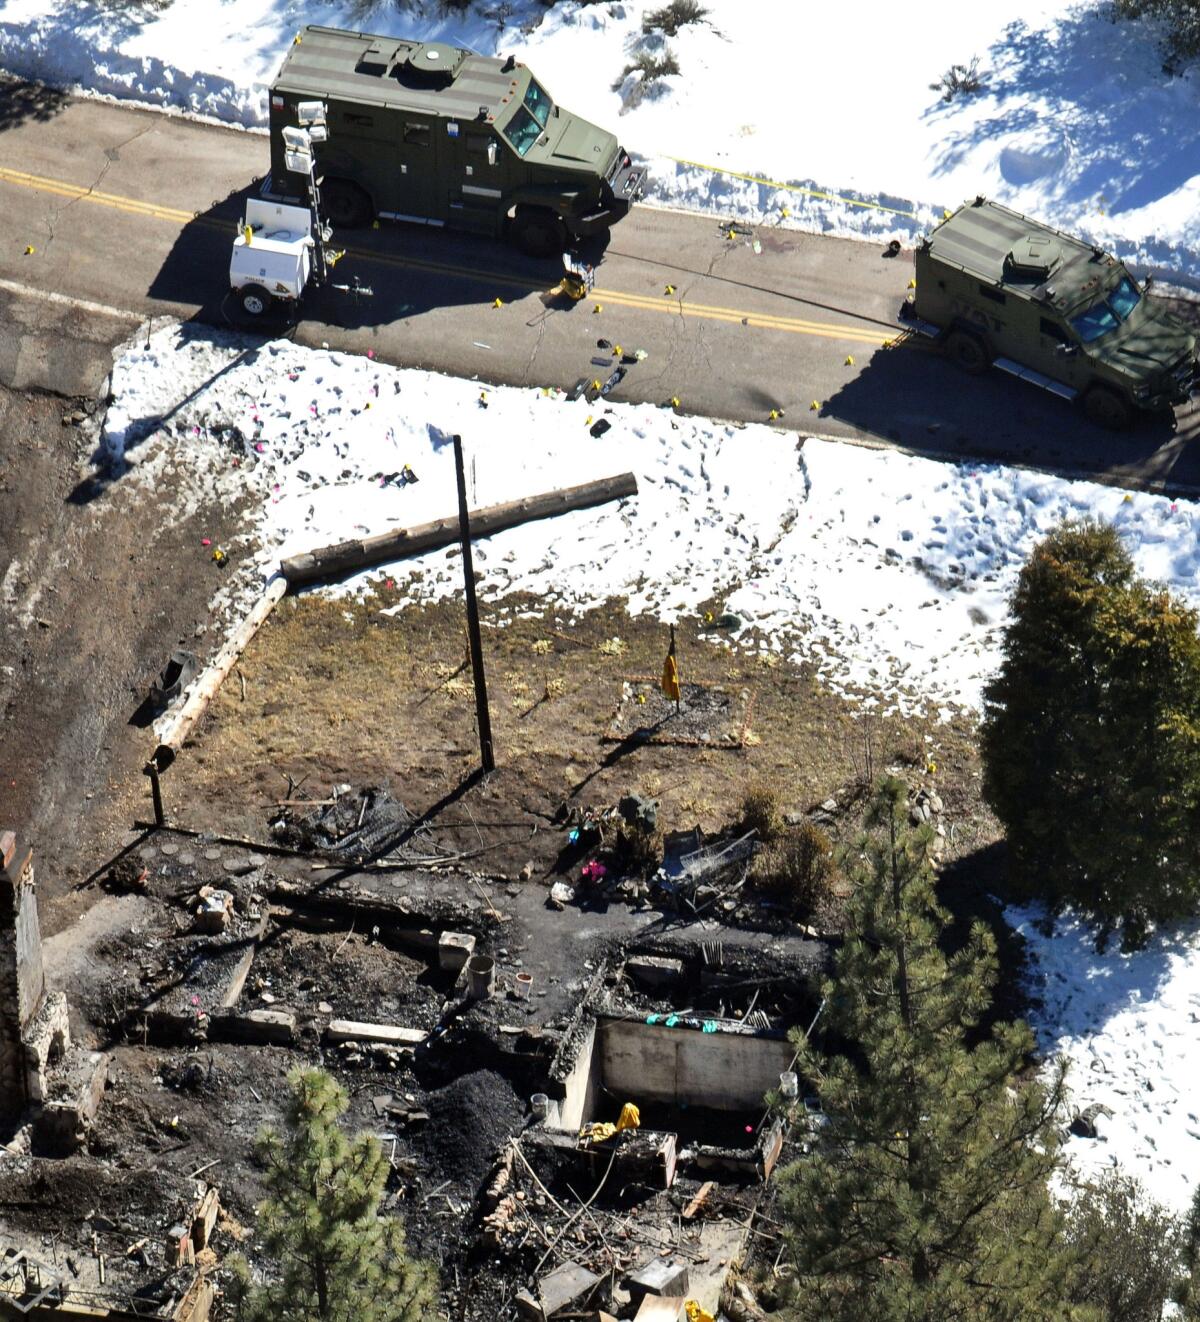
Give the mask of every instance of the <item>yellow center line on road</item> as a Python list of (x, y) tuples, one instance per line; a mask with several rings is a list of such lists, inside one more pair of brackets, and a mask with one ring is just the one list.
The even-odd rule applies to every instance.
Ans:
[[(676, 298), (660, 298), (604, 288), (592, 290), (595, 300), (634, 310), (729, 323), (740, 323), (750, 328), (784, 332), (873, 345), (884, 345), (889, 339), (879, 331), (848, 325), (812, 321), (732, 308), (692, 303)], [(224, 228), (227, 222), (178, 208), (168, 207), (0, 166), (0, 182), (106, 207), (130, 214), (182, 225), (197, 221), (208, 227)], [(540, 287), (531, 280), (420, 259), (356, 250), (346, 255), (378, 264), (478, 280), (533, 293)]]
[(136, 199), (100, 192), (88, 187), (43, 177), (0, 166), (0, 181), (77, 200), (83, 200), (130, 213), (178, 223), (187, 223), (195, 217), (193, 212), (142, 202)]

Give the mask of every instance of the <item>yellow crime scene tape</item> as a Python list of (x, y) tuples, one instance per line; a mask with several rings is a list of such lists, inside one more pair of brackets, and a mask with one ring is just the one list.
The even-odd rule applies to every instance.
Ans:
[(821, 200), (832, 201), (864, 209), (871, 209), (915, 220), (918, 216), (913, 212), (865, 199), (858, 199), (812, 189), (795, 183), (778, 181), (687, 159), (666, 156), (662, 158), (687, 167), (701, 169), (710, 173), (718, 174), (778, 189), (797, 193)]

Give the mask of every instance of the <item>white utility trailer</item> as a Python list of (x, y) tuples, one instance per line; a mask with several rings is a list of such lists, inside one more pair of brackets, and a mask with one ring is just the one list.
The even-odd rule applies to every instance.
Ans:
[(247, 200), (245, 217), (233, 244), (230, 268), (230, 282), (243, 311), (254, 318), (267, 313), (275, 301), (298, 302), (312, 273), (317, 239), (313, 233), (313, 221), (311, 208), (289, 205), (252, 198)]
[[(230, 283), (243, 312), (252, 318), (263, 318), (277, 301), (297, 308), (308, 283), (323, 284), (342, 254), (330, 250), (331, 229), (321, 219), (321, 204), (315, 171), (314, 146), (327, 141), (326, 111), (322, 101), (298, 103), (299, 126), (285, 126), (282, 130), (288, 170), (308, 177), (309, 206), (297, 206), (262, 198), (247, 198), (245, 215), (234, 240), (230, 264)], [(332, 285), (333, 289), (358, 297), (371, 295), (372, 290), (355, 279), (351, 285)]]

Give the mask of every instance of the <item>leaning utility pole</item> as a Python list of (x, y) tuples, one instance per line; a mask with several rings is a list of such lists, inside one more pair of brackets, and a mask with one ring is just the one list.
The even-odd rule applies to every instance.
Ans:
[(476, 597), (461, 436), (456, 433), (453, 437), (458, 492), (460, 533), (472, 669), (474, 682), (482, 767), (484, 772), (491, 772), (495, 767), (477, 601)]

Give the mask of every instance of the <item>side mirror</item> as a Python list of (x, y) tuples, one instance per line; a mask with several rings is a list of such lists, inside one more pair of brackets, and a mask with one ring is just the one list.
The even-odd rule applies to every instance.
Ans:
[(1143, 284), (1143, 292), (1149, 292), (1154, 282), (1154, 276), (1148, 274), (1145, 278)]
[(1074, 357), (1078, 351), (1078, 346), (1059, 342), (1056, 347), (1056, 351), (1057, 355), (1065, 357)]

